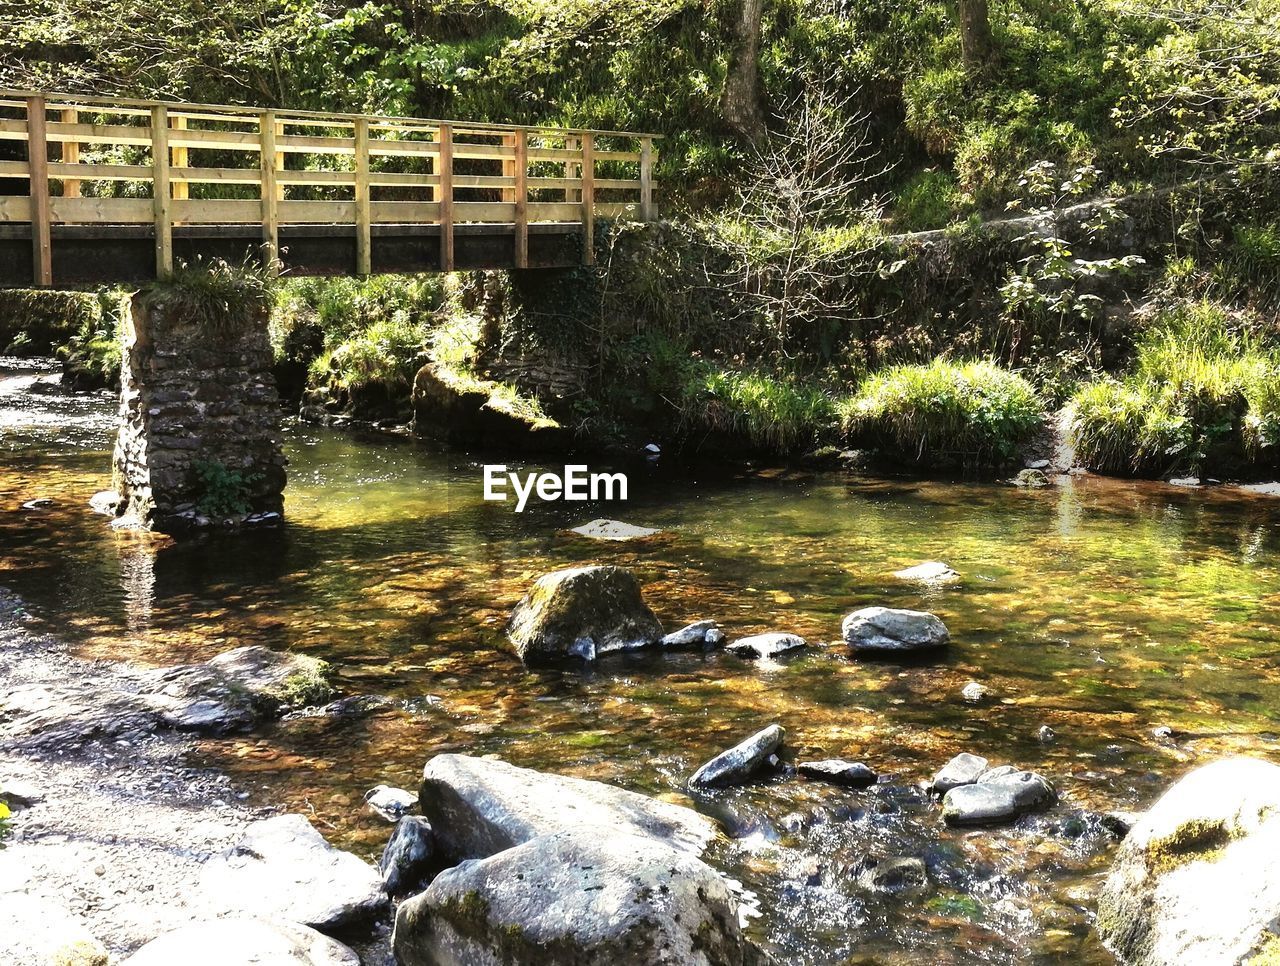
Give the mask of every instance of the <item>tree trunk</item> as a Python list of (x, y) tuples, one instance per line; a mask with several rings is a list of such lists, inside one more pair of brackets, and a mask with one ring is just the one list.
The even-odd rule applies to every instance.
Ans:
[(759, 91), (759, 55), (761, 39), (763, 0), (742, 0), (741, 17), (738, 27), (738, 42), (730, 62), (721, 101), (721, 111), (728, 127), (750, 142), (759, 142), (767, 132)]
[(988, 0), (958, 0), (958, 17), (960, 32), (962, 59), (965, 66), (971, 69), (982, 69), (990, 64), (994, 56), (994, 42), (991, 31), (988, 7)]

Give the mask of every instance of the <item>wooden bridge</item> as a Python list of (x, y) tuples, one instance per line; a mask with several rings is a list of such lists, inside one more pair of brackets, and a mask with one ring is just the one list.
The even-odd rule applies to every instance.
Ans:
[(177, 261), (219, 257), (238, 263), (251, 253), (275, 272), (335, 275), (444, 271), (457, 269), (563, 267), (592, 262), (596, 219), (654, 220), (655, 135), (149, 101), (0, 90), (0, 285), (58, 285), (141, 280), (168, 275)]

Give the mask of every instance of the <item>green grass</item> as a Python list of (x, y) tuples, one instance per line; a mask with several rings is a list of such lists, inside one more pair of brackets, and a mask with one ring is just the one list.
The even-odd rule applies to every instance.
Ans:
[(893, 216), (895, 226), (904, 231), (916, 231), (944, 228), (950, 223), (962, 205), (963, 199), (952, 176), (945, 171), (930, 169), (921, 172), (909, 180), (896, 195)]
[(1232, 325), (1223, 309), (1202, 301), (1179, 307), (1162, 315), (1140, 339), (1132, 373), (1085, 386), (1072, 398), (1067, 426), (1069, 438), (1082, 465), (1101, 472), (1153, 476), (1185, 472), (1229, 473), (1274, 464), (1280, 435), (1280, 354), (1238, 325)]
[(743, 438), (754, 449), (781, 454), (790, 454), (814, 445), (834, 421), (834, 400), (818, 386), (775, 375), (702, 366), (693, 368), (684, 389), (680, 430), (690, 438), (701, 432), (715, 432)]
[(427, 333), (423, 326), (401, 316), (394, 316), (376, 321), (339, 344), (322, 352), (310, 365), (309, 374), (312, 383), (326, 382), (331, 386), (347, 391), (358, 391), (376, 385), (407, 396), (415, 374), (426, 359)]
[(996, 465), (1011, 459), (1039, 428), (1045, 411), (1033, 387), (1022, 377), (988, 361), (955, 362), (939, 358), (925, 365), (901, 365), (868, 377), (856, 394), (838, 406), (843, 430), (852, 441), (871, 446), (902, 462), (921, 464), (956, 462), (968, 466)]

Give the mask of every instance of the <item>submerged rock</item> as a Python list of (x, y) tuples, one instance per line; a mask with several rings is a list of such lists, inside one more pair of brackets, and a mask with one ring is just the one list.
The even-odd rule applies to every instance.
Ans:
[(918, 857), (893, 857), (884, 859), (868, 859), (856, 879), (859, 886), (868, 891), (889, 895), (904, 895), (922, 892), (928, 884), (928, 874), (925, 862)]
[(557, 422), (538, 414), (536, 408), (527, 400), (523, 406), (497, 383), (472, 377), (433, 362), (423, 366), (415, 376), (411, 397), (413, 413), (410, 429), (415, 435), (466, 446), (497, 446), (542, 452), (563, 450), (571, 441), (571, 434)]
[(962, 699), (967, 702), (973, 704), (981, 704), (988, 700), (992, 695), (991, 689), (984, 685), (976, 681), (970, 681), (962, 688), (961, 695)]
[(489, 856), (542, 835), (573, 829), (595, 836), (617, 832), (646, 835), (691, 855), (699, 855), (717, 833), (713, 822), (693, 810), (599, 782), (523, 769), (499, 760), (444, 753), (426, 763), (419, 805), (434, 829), (437, 844), (444, 856), (454, 861)]
[(960, 753), (954, 757), (935, 775), (928, 789), (935, 794), (943, 794), (958, 786), (974, 783), (988, 768), (988, 759), (968, 753)]
[(1109, 876), (1099, 896), (1097, 924), (1101, 937), (1122, 962), (1142, 966), (1266, 962), (1280, 950), (1274, 924), (1280, 914), (1280, 831), (1280, 766), (1259, 759), (1235, 758), (1216, 761), (1192, 771), (1175, 784), (1136, 822), (1120, 845)]
[(752, 658), (769, 658), (806, 647), (806, 641), (797, 635), (788, 633), (772, 632), (737, 639), (727, 649), (741, 656)]
[(351, 949), (311, 928), (292, 922), (245, 917), (232, 917), (192, 923), (154, 939), (125, 961), (126, 966), (174, 966), (178, 964), (196, 965), (215, 962), (229, 966), (248, 964), (303, 966), (359, 966), (360, 960)]
[(513, 612), (507, 632), (522, 659), (531, 664), (575, 656), (590, 661), (608, 653), (642, 648), (656, 643), (662, 638), (662, 628), (652, 610), (644, 603), (638, 581), (628, 570), (614, 566), (589, 566), (556, 571), (541, 577)]
[(283, 815), (252, 823), (236, 846), (209, 860), (202, 869), (199, 884), (206, 906), (216, 914), (235, 914), (283, 919), (325, 930), (372, 918), (385, 904), (379, 872), (356, 856), (333, 848), (303, 815)]
[(723, 787), (745, 783), (762, 770), (781, 747), (785, 739), (785, 730), (776, 724), (764, 729), (718, 755), (700, 767), (689, 780), (690, 788)]
[(1028, 770), (989, 777), (983, 776), (977, 783), (960, 785), (947, 792), (943, 800), (943, 821), (950, 826), (994, 824), (1011, 820), (1023, 814), (1049, 806), (1056, 801), (1056, 794), (1051, 784), (1040, 775)]
[(399, 821), (382, 855), (379, 867), (382, 876), (383, 888), (390, 895), (396, 896), (411, 892), (427, 878), (432, 868), (435, 855), (435, 839), (431, 825), (425, 818), (409, 815)]
[(661, 530), (638, 526), (615, 520), (597, 519), (572, 529), (571, 532), (591, 539), (620, 542), (646, 538), (661, 533)]
[(949, 643), (949, 634), (942, 620), (931, 613), (901, 609), (878, 607), (864, 608), (848, 615), (842, 625), (843, 638), (855, 655), (896, 655), (939, 648)]
[(400, 905), (392, 945), (397, 962), (405, 966), (425, 966), (536, 963), (540, 966), (743, 966), (760, 962), (759, 954), (741, 933), (736, 905), (725, 880), (703, 862), (651, 838), (619, 829), (610, 834), (585, 835), (567, 831), (538, 837), (486, 859), (465, 862), (438, 875), (426, 891)]
[(1052, 485), (1052, 481), (1043, 469), (1033, 468), (1022, 469), (1012, 480), (1015, 486), (1030, 488), (1044, 488)]
[(378, 785), (365, 793), (364, 800), (371, 810), (388, 821), (397, 822), (417, 806), (417, 796), (409, 791), (385, 785)]
[(687, 625), (678, 630), (664, 636), (660, 642), (663, 647), (670, 648), (705, 646), (713, 646), (724, 641), (724, 636), (715, 620), (702, 620)]
[(942, 585), (956, 583), (961, 579), (959, 573), (947, 564), (939, 561), (926, 561), (919, 564), (897, 571), (892, 575), (900, 579), (930, 585)]
[(864, 788), (875, 784), (878, 779), (877, 773), (861, 762), (851, 762), (841, 759), (828, 759), (819, 761), (801, 762), (796, 765), (797, 772), (807, 778), (823, 781), (847, 787)]

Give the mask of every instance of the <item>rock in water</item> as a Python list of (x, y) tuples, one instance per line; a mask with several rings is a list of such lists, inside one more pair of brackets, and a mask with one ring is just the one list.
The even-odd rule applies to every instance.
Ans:
[(1121, 962), (1143, 966), (1269, 962), (1280, 944), (1273, 927), (1280, 909), (1280, 807), (1280, 766), (1259, 759), (1231, 758), (1205, 765), (1184, 776), (1135, 822), (1120, 846), (1109, 876), (1099, 896), (1097, 924), (1100, 935)]
[(192, 923), (154, 939), (125, 961), (125, 966), (237, 966), (285, 966), (359, 966), (359, 958), (351, 949), (311, 928), (291, 922), (242, 917), (233, 917)]
[(593, 539), (619, 542), (646, 538), (661, 533), (658, 529), (642, 527), (615, 520), (597, 519), (572, 529), (571, 532)]
[(943, 647), (949, 642), (949, 634), (943, 621), (932, 613), (881, 607), (868, 607), (849, 614), (842, 624), (843, 638), (855, 655), (897, 655)]
[(1027, 770), (990, 778), (984, 777), (976, 783), (957, 786), (946, 793), (943, 800), (943, 821), (950, 826), (996, 824), (1014, 819), (1025, 813), (1046, 807), (1056, 802), (1056, 794), (1051, 784), (1040, 775)]
[(662, 629), (655, 615), (643, 601), (639, 583), (629, 571), (615, 566), (590, 566), (557, 571), (541, 577), (513, 612), (507, 632), (523, 661), (530, 664), (576, 656), (589, 661), (608, 653), (641, 648), (657, 643), (662, 638)]
[(390, 822), (397, 822), (404, 816), (412, 811), (417, 804), (417, 796), (406, 790), (384, 785), (377, 785), (364, 794), (364, 800), (371, 810)]
[(960, 580), (960, 575), (951, 567), (945, 563), (937, 561), (928, 561), (897, 571), (892, 575), (900, 579), (935, 586), (955, 583)]
[(776, 724), (766, 728), (713, 758), (698, 769), (688, 782), (691, 788), (724, 787), (744, 783), (753, 777), (768, 764), (769, 760), (781, 747), (785, 738), (785, 730)]
[(958, 786), (974, 783), (987, 770), (989, 761), (985, 758), (967, 753), (961, 753), (952, 758), (935, 776), (929, 787), (934, 794), (943, 794)]
[(413, 891), (430, 873), (435, 852), (433, 831), (429, 821), (419, 816), (405, 816), (398, 823), (383, 853), (380, 864), (384, 890), (390, 895), (401, 895)]
[(893, 857), (880, 860), (873, 859), (868, 861), (865, 868), (857, 876), (857, 884), (868, 891), (889, 895), (905, 895), (923, 891), (929, 882), (926, 864), (922, 859), (914, 857)]
[(55, 902), (23, 893), (6, 893), (0, 901), (0, 962), (17, 965), (22, 964), (64, 966), (106, 966), (109, 961), (105, 947), (91, 935), (85, 922)]
[(454, 861), (486, 857), (542, 835), (576, 829), (589, 836), (617, 832), (646, 835), (696, 857), (717, 834), (713, 822), (693, 810), (598, 782), (544, 773), (517, 767), (499, 760), (444, 753), (426, 763), (420, 795), (420, 807), (434, 829), (437, 845), (445, 857)]
[(716, 621), (712, 620), (702, 620), (690, 624), (663, 637), (660, 642), (663, 647), (670, 648), (695, 647), (708, 645), (712, 646), (723, 641), (724, 637)]
[(216, 914), (236, 914), (274, 918), (301, 923), (320, 929), (329, 929), (372, 918), (385, 904), (379, 872), (356, 856), (333, 848), (302, 815), (282, 815), (251, 824), (237, 845), (206, 862), (198, 882), (207, 907)]
[(806, 647), (806, 640), (794, 634), (773, 632), (741, 638), (728, 645), (728, 649), (738, 655), (750, 658), (769, 658)]
[(981, 704), (988, 700), (991, 696), (991, 690), (986, 686), (976, 681), (970, 681), (963, 688), (961, 692), (962, 699), (968, 703), (975, 704)]
[(396, 961), (403, 966), (496, 966), (500, 964), (537, 964), (541, 966), (744, 966), (760, 962), (759, 954), (741, 934), (736, 907), (725, 880), (703, 862), (650, 838), (616, 830), (606, 835), (584, 835), (569, 831), (539, 837), (487, 859), (467, 862), (439, 874), (425, 892), (400, 905), (392, 943)]
[(807, 778), (823, 781), (847, 787), (858, 788), (869, 787), (877, 782), (878, 776), (872, 769), (860, 762), (851, 762), (840, 759), (828, 759), (826, 760), (797, 763), (796, 768), (799, 773)]

